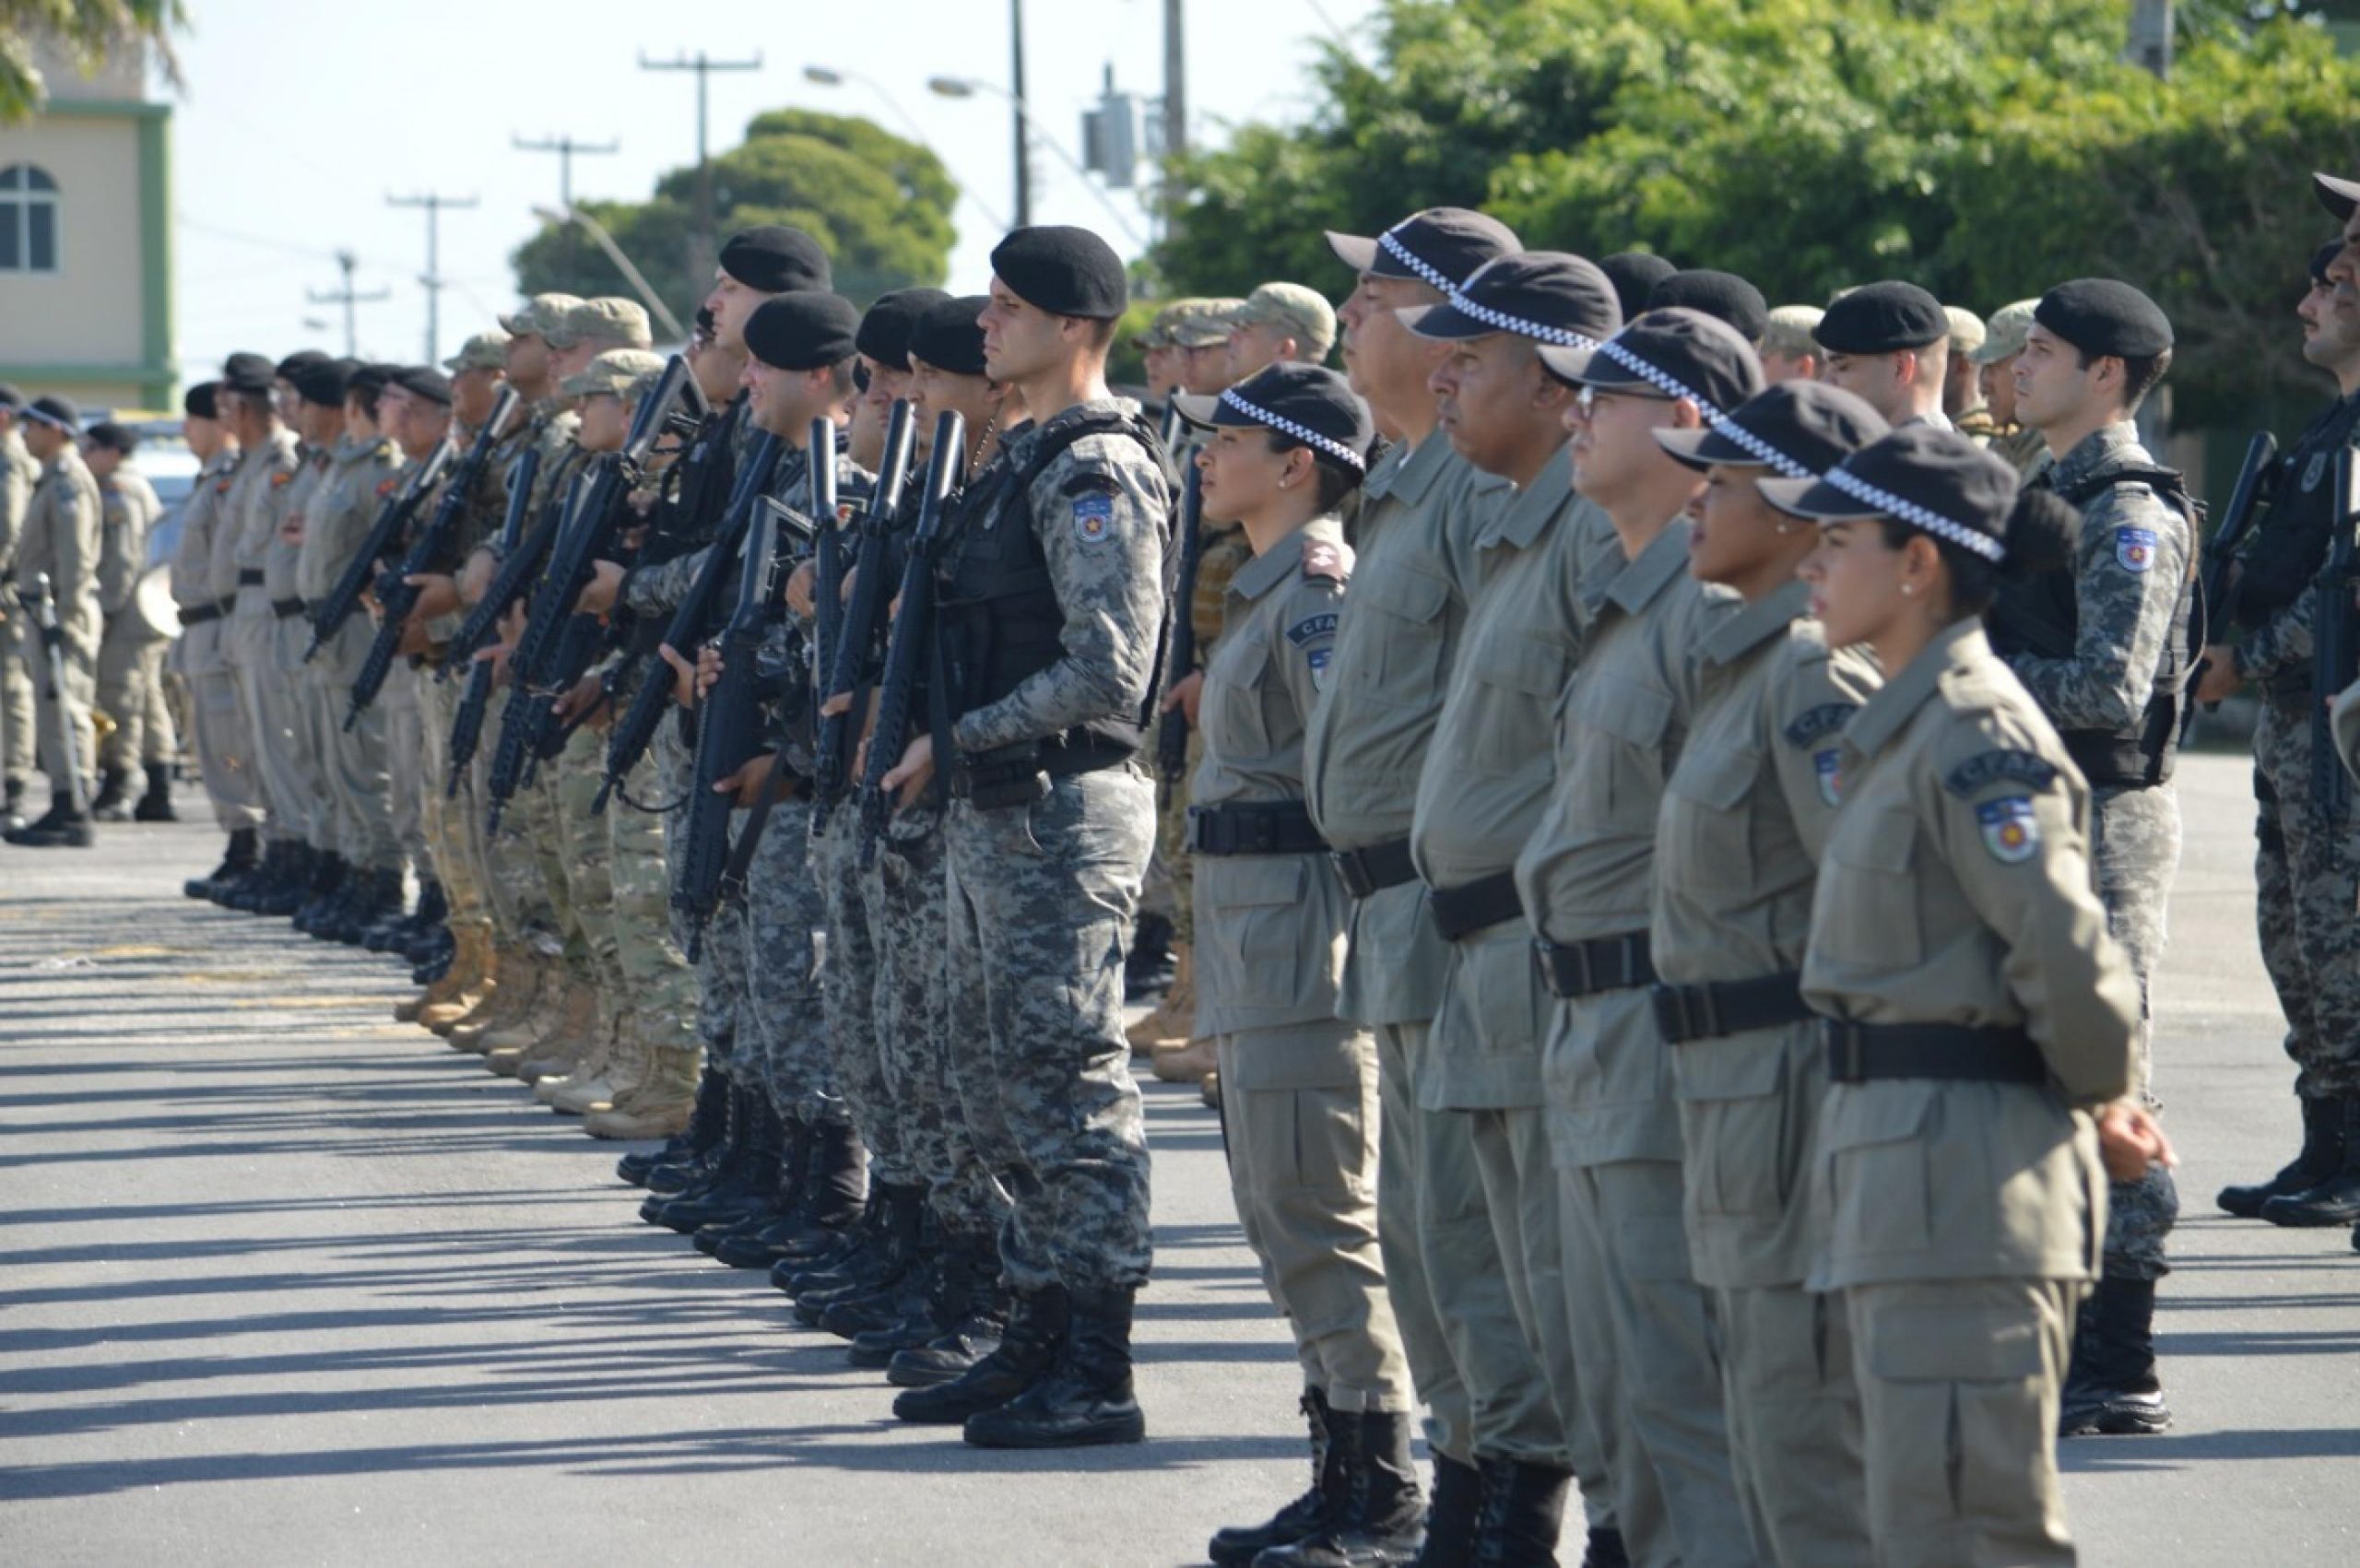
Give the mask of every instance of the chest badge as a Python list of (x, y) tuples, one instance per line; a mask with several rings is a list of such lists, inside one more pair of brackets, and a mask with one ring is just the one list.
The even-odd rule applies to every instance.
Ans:
[(1985, 803), (1976, 808), (1985, 847), (1995, 860), (2006, 865), (2020, 864), (2031, 859), (2038, 851), (2041, 840), (2030, 796), (2011, 796)]

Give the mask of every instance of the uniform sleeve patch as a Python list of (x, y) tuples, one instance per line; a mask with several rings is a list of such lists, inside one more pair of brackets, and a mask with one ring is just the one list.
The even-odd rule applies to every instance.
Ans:
[(1306, 659), (1316, 690), (1324, 692), (1327, 688), (1328, 672), (1332, 659), (1333, 649), (1328, 645), (1306, 652)]
[(2030, 796), (2007, 796), (1976, 806), (1976, 811), (1982, 840), (1988, 853), (2000, 864), (2014, 865), (2029, 860), (2039, 851), (2040, 834)]
[(2124, 526), (2117, 529), (2115, 535), (2115, 559), (2119, 566), (2133, 574), (2143, 574), (2152, 569), (2156, 555), (2158, 536), (2153, 530)]
[(1840, 805), (1843, 782), (1840, 748), (1829, 748), (1813, 752), (1812, 759), (1818, 794), (1826, 806), (1833, 808)]
[(1334, 612), (1326, 612), (1304, 619), (1288, 629), (1286, 635), (1290, 642), (1300, 647), (1319, 637), (1335, 635), (1339, 617)]
[(278, 470), (270, 475), (270, 483), (274, 489), (283, 487), (289, 483), (294, 476), (293, 470)]
[(1786, 726), (1783, 733), (1788, 743), (1799, 749), (1807, 749), (1823, 737), (1840, 732), (1857, 709), (1852, 704), (1827, 703), (1813, 707), (1800, 715)]
[(376, 495), (381, 499), (390, 496), (398, 488), (400, 481), (397, 476), (385, 478), (376, 487)]
[(1077, 541), (1085, 546), (1101, 544), (1111, 536), (1114, 530), (1114, 502), (1112, 493), (1093, 491), (1071, 498), (1072, 529)]
[(1944, 779), (1945, 787), (1961, 797), (1970, 797), (1996, 782), (2011, 781), (2027, 784), (2037, 790), (2047, 790), (2057, 779), (2058, 768), (2036, 754), (2024, 750), (2002, 749), (1982, 752), (1953, 769)]

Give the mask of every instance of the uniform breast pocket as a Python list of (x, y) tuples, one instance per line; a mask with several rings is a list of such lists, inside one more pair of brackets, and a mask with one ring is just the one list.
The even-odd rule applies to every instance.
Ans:
[(1444, 580), (1410, 567), (1398, 566), (1376, 573), (1363, 573), (1352, 582), (1349, 616), (1374, 619), (1374, 636), (1354, 636), (1355, 668), (1350, 673), (1355, 690), (1380, 701), (1423, 705), (1443, 681), (1451, 588)]
[(1240, 633), (1217, 646), (1208, 665), (1200, 708), (1204, 740), (1216, 755), (1233, 759), (1267, 756), (1273, 743), (1265, 690), (1270, 657), (1266, 643)]
[(1577, 724), (1606, 737), (1615, 753), (1586, 774), (1599, 781), (1603, 798), (1593, 797), (1589, 806), (1612, 826), (1652, 829), (1663, 796), (1661, 750), (1673, 713), (1672, 698), (1658, 688), (1592, 671), (1575, 698), (1568, 716)]
[(1762, 752), (1751, 748), (1728, 747), (1710, 749), (1692, 749), (1683, 754), (1665, 789), (1663, 849), (1658, 870), (1668, 885), (1708, 890), (1728, 884), (1738, 867), (1752, 865), (1755, 849), (1751, 796), (1763, 766)]
[(1236, 995), (1222, 999), (1248, 1007), (1282, 1007), (1293, 1004), (1312, 968), (1307, 960), (1306, 938), (1316, 912), (1308, 905), (1308, 862), (1296, 856), (1238, 856), (1200, 863), (1196, 873), (1205, 895), (1200, 906), (1213, 916), (1209, 923), (1199, 919), (1199, 940), (1210, 937), (1224, 959), (1218, 975), (1208, 975), (1217, 984), (1224, 975), (1233, 982)]
[(1909, 965), (1921, 960), (1923, 939), (1918, 903), (1916, 820), (1906, 812), (1882, 809), (1839, 824), (1826, 850), (1811, 941), (1830, 959), (1859, 964)]
[(1508, 633), (1485, 649), (1483, 662), (1469, 673), (1475, 688), (1469, 694), (1481, 702), (1481, 723), (1474, 726), (1470, 762), (1479, 770), (1494, 774), (1516, 773), (1550, 753), (1552, 743), (1552, 723), (1571, 667), (1571, 649), (1557, 642), (1530, 634)]

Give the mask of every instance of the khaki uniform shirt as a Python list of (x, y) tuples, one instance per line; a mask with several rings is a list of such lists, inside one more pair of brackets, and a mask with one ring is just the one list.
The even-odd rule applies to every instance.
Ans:
[(217, 535), (214, 555), (215, 582), (218, 594), (235, 599), (227, 642), (232, 662), (244, 663), (263, 658), (273, 619), (266, 587), (260, 582), (242, 582), (245, 574), (261, 572), (277, 523), (277, 494), (291, 482), (299, 462), (297, 442), (292, 432), (279, 428), (265, 443), (242, 453), (224, 503), (226, 516)]
[[(170, 574), (171, 592), (177, 606), (183, 611), (200, 607), (218, 607), (221, 601), (212, 584), (212, 556), (217, 536), (224, 522), (223, 501), (236, 466), (237, 453), (225, 448), (206, 463), (195, 478), (183, 510), (182, 529)], [(171, 662), (183, 674), (194, 677), (218, 672), (222, 666), (220, 644), (224, 623), (218, 619), (185, 627), (172, 646)]]
[[(1302, 801), (1304, 725), (1330, 678), (1338, 620), (1352, 563), (1339, 520), (1326, 516), (1244, 563), (1229, 580), (1222, 633), (1207, 665), (1199, 711), (1204, 754), (1191, 779), (1191, 802), (1197, 808)], [(1194, 893), (1198, 937), (1196, 1033), (1202, 1038), (1332, 1020), (1343, 962), (1346, 894), (1326, 855), (1195, 855)]]
[[(1666, 784), (1657, 831), (1652, 960), (1663, 981), (1676, 984), (1738, 982), (1800, 972), (1817, 871), (1840, 796), (1842, 731), (1877, 680), (1871, 660), (1847, 650), (1831, 657), (1815, 621), (1803, 616), (1809, 589), (1797, 581), (1721, 621), (1699, 647), (1703, 690), (1688, 741)], [(1826, 1052), (1816, 1022), (1800, 1022), (1670, 1046), (1675, 1093), (1687, 1104), (1762, 1102), (1760, 1116), (1726, 1115), (1708, 1124), (1721, 1138), (1759, 1137), (1763, 1149), (1699, 1147), (1697, 1121), (1686, 1125), (1687, 1185), (1705, 1224), (1691, 1223), (1689, 1239), (1701, 1283), (1724, 1286), (1800, 1283), (1815, 1255), (1806, 1195), (1776, 1186), (1811, 1169), (1807, 1152), (1827, 1082)]]
[(265, 592), (274, 603), (302, 596), (297, 570), (306, 529), (307, 513), (325, 477), (332, 457), (331, 448), (303, 448), (297, 467), (287, 483), (275, 488), (276, 522), (264, 558)]
[(2090, 791), (2036, 702), (1991, 651), (1977, 621), (1954, 624), (1864, 703), (1845, 730), (1840, 808), (1822, 863), (1802, 984), (1807, 1002), (1822, 1014), (1870, 1023), (1931, 1022), (2023, 1029), (2039, 1046), (2052, 1075), (2047, 1085), (1894, 1079), (1832, 1087), (1821, 1121), (1820, 1205), (1827, 1243), (1812, 1288), (1925, 1278), (2092, 1278), (2103, 1241), (2105, 1178), (2086, 1108), (2124, 1094), (2130, 1082), (2140, 1006), (2136, 984), (2093, 889), (2088, 841)]
[[(1689, 522), (1673, 520), (1602, 589), (1588, 595), (1588, 644), (1555, 722), (1554, 791), (1516, 866), (1519, 895), (1539, 934), (1561, 942), (1624, 936), (1647, 929), (1652, 914), (1656, 828), (1665, 781), (1680, 755), (1702, 685), (1696, 651), (1740, 606), (1732, 591), (1699, 583), (1687, 572)], [(1592, 1160), (1679, 1160), (1682, 1143), (1666, 1047), (1651, 1030), (1577, 1032), (1551, 1053), (1546, 1066), (1552, 1131)]]
[(161, 511), (159, 499), (144, 475), (125, 465), (122, 465), (100, 485), (102, 535), (99, 571), (100, 605), (109, 620), (125, 612), (147, 568), (148, 537)]
[(22, 439), (21, 431), (13, 426), (0, 437), (0, 583), (5, 583), (12, 572), (14, 558), (22, 532), (24, 516), (39, 470)]
[[(309, 606), (327, 597), (362, 547), (383, 506), (397, 489), (402, 465), (397, 447), (387, 438), (358, 442), (348, 437), (330, 449), (323, 477), (304, 499), (302, 538), (295, 572), (295, 588)], [(356, 608), (319, 656), (337, 678), (348, 681), (356, 676), (374, 636), (375, 626), (365, 609)]]
[[(1412, 450), (1397, 445), (1379, 460), (1363, 486), (1351, 595), (1340, 617), (1324, 699), (1314, 711), (1305, 741), (1305, 796), (1325, 839), (1338, 848), (1363, 848), (1409, 837), (1421, 767), (1429, 750), (1469, 619), (1479, 571), (1478, 538), (1491, 511), (1509, 493), (1506, 485), (1465, 462), (1438, 430)], [(1426, 1020), (1434, 1015), (1448, 952), (1414, 880), (1351, 902), (1349, 948), (1339, 1008), (1342, 1015), (1367, 1025)]]
[(68, 442), (42, 470), (30, 498), (13, 571), (18, 589), (30, 591), (36, 574), (46, 573), (68, 654), (85, 661), (95, 660), (102, 628), (98, 583), (101, 530), (101, 504), (97, 484), (77, 450)]

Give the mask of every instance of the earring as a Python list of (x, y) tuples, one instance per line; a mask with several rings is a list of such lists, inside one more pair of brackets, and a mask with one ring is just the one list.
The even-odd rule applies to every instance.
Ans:
[(1900, 592), (1905, 596), (1914, 596), (1916, 587), (1911, 584), (1906, 583), (1900, 585)]
[(1793, 530), (1792, 525), (1783, 522), (1774, 525), (1776, 534), (1781, 536), (1790, 536)]

